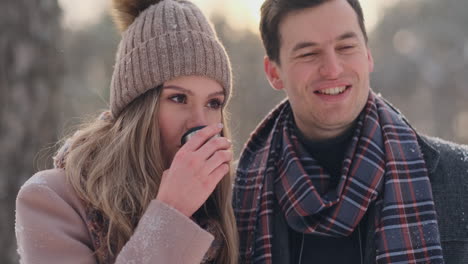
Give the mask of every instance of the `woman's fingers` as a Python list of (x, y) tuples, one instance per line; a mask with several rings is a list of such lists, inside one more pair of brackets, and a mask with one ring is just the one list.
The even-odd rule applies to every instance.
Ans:
[(219, 150), (214, 153), (206, 162), (203, 168), (201, 175), (206, 175), (205, 177), (209, 178), (210, 180), (213, 176), (212, 175), (215, 170), (223, 164), (228, 164), (232, 159), (233, 155), (231, 151), (229, 150)]
[(222, 179), (222, 178), (228, 174), (230, 168), (228, 163), (222, 163), (216, 168), (215, 168), (209, 176), (206, 182), (206, 183), (208, 187), (211, 191), (210, 193), (213, 192), (217, 185)]
[(221, 132), (223, 127), (223, 124), (219, 123), (217, 124), (213, 124), (206, 127), (198, 131), (180, 150), (185, 149), (188, 151), (195, 151), (205, 144), (208, 140)]
[(203, 146), (202, 146), (196, 151), (196, 155), (202, 159), (204, 160), (208, 160), (216, 151), (230, 149), (232, 144), (227, 138), (221, 137), (217, 137), (209, 139)]
[(216, 187), (219, 182), (229, 171), (229, 163), (232, 159), (231, 142), (224, 137), (213, 137), (222, 131), (222, 125), (214, 124), (202, 129), (195, 135), (176, 153), (169, 169), (163, 173), (163, 175), (156, 199), (169, 205), (187, 216), (191, 216), (206, 200)]

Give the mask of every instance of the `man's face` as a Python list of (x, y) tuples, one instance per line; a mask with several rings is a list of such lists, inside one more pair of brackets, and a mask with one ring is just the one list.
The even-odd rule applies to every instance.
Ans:
[(311, 139), (321, 139), (334, 137), (339, 135), (352, 125), (366, 103), (369, 91), (369, 75), (373, 68), (373, 60), (359, 25), (356, 14), (350, 5), (344, 0), (331, 0), (319, 6), (289, 13), (282, 21), (279, 28), (281, 38), (280, 57), (280, 64), (265, 58), (265, 70), (271, 84), (276, 89), (285, 91), (291, 104), (297, 126), (305, 136)]

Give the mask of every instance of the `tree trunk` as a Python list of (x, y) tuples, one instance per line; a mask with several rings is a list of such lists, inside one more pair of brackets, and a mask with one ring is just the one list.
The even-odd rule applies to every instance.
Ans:
[(60, 9), (56, 0), (27, 1), (23, 0), (0, 0), (0, 7), (0, 207), (2, 211), (0, 215), (0, 263), (7, 264), (18, 262), (14, 225), (15, 199), (20, 186), (35, 172), (35, 159), (39, 156), (38, 152), (57, 139), (58, 102), (62, 72), (61, 52), (57, 48), (60, 42), (60, 28), (59, 21)]

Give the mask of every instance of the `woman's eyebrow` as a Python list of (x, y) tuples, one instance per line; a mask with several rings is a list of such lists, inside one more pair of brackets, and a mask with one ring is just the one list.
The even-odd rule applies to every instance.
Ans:
[(214, 92), (208, 95), (208, 97), (221, 96), (219, 95), (225, 96), (224, 91), (217, 91), (219, 92)]
[[(171, 89), (179, 91), (191, 95), (189, 96), (194, 96), (193, 90), (192, 92), (191, 90), (178, 86), (174, 85), (170, 85), (168, 86), (164, 86), (161, 88), (166, 89)], [(225, 96), (224, 91), (219, 91), (208, 94), (208, 97), (221, 96), (219, 95)]]
[(195, 94), (192, 91), (179, 86), (171, 85), (169, 86), (164, 86), (161, 88), (166, 89), (171, 89), (186, 93), (192, 96)]

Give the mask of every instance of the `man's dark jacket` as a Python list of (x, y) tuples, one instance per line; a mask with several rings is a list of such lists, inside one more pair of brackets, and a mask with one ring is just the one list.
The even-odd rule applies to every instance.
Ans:
[[(439, 139), (418, 134), (418, 141), (428, 170), (432, 188), (434, 201), (438, 217), (439, 230), (441, 237), (444, 259), (446, 264), (468, 264), (468, 147), (455, 144)], [(289, 243), (286, 223), (282, 214), (276, 214), (275, 225), (275, 230), (273, 240), (273, 263), (289, 264)], [(374, 230), (373, 221), (368, 221), (369, 223), (364, 253), (364, 263), (369, 264), (375, 263), (375, 255)], [(373, 207), (370, 207), (368, 212), (370, 220), (373, 215)]]

